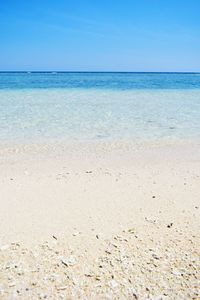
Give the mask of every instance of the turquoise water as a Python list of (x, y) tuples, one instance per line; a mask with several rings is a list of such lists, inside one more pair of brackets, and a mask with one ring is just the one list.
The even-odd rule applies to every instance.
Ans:
[(22, 142), (52, 140), (73, 140), (120, 139), (124, 138), (142, 140), (172, 138), (200, 138), (200, 74), (150, 73), (0, 73), (0, 142)]
[(97, 73), (83, 72), (35, 72), (31, 73), (23, 72), (0, 72), (0, 89), (16, 89), (43, 88), (47, 89), (58, 88), (73, 88), (92, 89), (90, 88), (107, 89), (128, 90), (137, 89), (200, 89), (200, 73), (111, 73), (95, 72)]

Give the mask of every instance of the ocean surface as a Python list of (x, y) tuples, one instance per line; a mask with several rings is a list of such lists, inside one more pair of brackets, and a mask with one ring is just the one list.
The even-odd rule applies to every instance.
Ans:
[(115, 139), (151, 140), (196, 138), (200, 138), (200, 73), (120, 73), (42, 72), (0, 72), (0, 142), (24, 142), (38, 142), (52, 140), (57, 141)]

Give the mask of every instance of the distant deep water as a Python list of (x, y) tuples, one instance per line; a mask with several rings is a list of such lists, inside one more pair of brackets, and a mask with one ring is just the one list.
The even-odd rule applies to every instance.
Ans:
[(117, 73), (93, 72), (34, 72), (30, 73), (26, 72), (0, 72), (0, 89), (15, 89), (46, 88), (44, 89), (53, 88), (90, 88), (113, 89), (125, 90), (140, 89), (200, 89), (200, 73), (125, 73), (121, 72)]
[(200, 73), (63, 73), (44, 73), (1, 72), (0, 77), (0, 142), (21, 142), (53, 140), (76, 140), (119, 139), (125, 138), (141, 140), (171, 138), (200, 138)]

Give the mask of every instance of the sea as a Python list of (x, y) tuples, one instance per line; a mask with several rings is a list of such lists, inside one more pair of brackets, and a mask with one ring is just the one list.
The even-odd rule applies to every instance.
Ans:
[(23, 142), (64, 141), (113, 140), (130, 139), (140, 141), (168, 139), (166, 140), (200, 138), (200, 73), (155, 73), (105, 72), (0, 72), (0, 143), (11, 142)]

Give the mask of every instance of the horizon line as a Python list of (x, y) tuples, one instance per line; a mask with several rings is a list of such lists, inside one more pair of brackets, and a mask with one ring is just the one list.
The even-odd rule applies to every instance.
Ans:
[(5, 70), (1, 71), (0, 69), (0, 73), (130, 73), (135, 74), (133, 73), (149, 74), (147, 73), (154, 74), (161, 74), (159, 73), (168, 74), (200, 74), (200, 71), (68, 71), (50, 70), (49, 71), (43, 70), (33, 70), (35, 71), (29, 70), (20, 70), (22, 71), (15, 70), (10, 71), (12, 70), (7, 71)]

